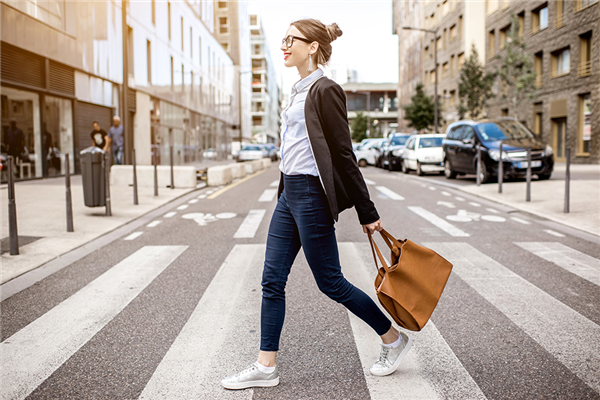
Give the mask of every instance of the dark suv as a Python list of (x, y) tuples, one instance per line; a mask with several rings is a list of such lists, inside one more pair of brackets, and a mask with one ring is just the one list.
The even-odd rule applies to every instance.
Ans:
[(401, 169), (402, 161), (402, 154), (405, 147), (407, 141), (411, 134), (399, 133), (395, 133), (389, 137), (389, 144), (387, 149), (384, 155), (383, 167), (388, 169), (392, 171)]
[(490, 181), (492, 177), (498, 175), (499, 155), (499, 147), (502, 142), (502, 151), (504, 177), (525, 177), (527, 167), (527, 148), (531, 146), (532, 173), (537, 175), (539, 179), (549, 179), (553, 170), (554, 162), (552, 148), (544, 144), (541, 140), (519, 121), (511, 118), (500, 118), (477, 121), (463, 120), (449, 125), (446, 132), (446, 137), (443, 142), (445, 175), (447, 179), (453, 179), (459, 174), (476, 174), (477, 144), (481, 144), (481, 162), (480, 178), (481, 182)]

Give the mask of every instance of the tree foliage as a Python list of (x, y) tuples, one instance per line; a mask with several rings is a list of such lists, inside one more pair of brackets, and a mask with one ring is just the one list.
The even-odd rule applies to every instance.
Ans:
[(364, 139), (367, 138), (366, 132), (367, 130), (367, 117), (361, 112), (357, 112), (356, 116), (353, 120), (350, 125), (351, 135), (353, 141), (359, 143)]
[[(432, 97), (426, 94), (422, 87), (424, 87), (422, 83), (418, 83), (415, 88), (416, 92), (414, 96), (411, 97), (411, 103), (403, 106), (405, 113), (405, 119), (409, 121), (408, 126), (412, 127), (419, 131), (433, 128), (434, 122), (434, 103)], [(442, 110), (442, 106), (438, 97), (438, 121), (439, 127), (443, 123)]]
[(460, 72), (460, 78), (458, 87), (459, 95), (459, 105), (458, 107), (459, 119), (463, 119), (467, 116), (472, 119), (475, 119), (483, 113), (487, 100), (493, 97), (492, 89), (496, 73), (486, 73), (484, 67), (480, 62), (478, 53), (474, 43), (470, 55), (463, 65)]

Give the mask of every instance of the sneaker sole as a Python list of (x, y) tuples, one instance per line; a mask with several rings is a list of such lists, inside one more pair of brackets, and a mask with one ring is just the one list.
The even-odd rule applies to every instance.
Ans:
[(223, 387), (230, 390), (239, 390), (254, 387), (273, 387), (279, 385), (279, 377), (271, 380), (250, 381), (246, 382), (234, 383), (228, 383), (222, 382)]
[(412, 340), (409, 335), (408, 338), (407, 343), (406, 345), (391, 368), (387, 371), (382, 373), (370, 371), (372, 375), (377, 376), (386, 376), (395, 372), (398, 368), (403, 359), (410, 349), (412, 345)]

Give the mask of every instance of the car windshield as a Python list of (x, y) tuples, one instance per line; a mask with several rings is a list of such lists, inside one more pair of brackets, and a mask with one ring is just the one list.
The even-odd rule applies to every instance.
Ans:
[(409, 136), (397, 136), (393, 137), (390, 143), (390, 145), (405, 145), (406, 141), (408, 140)]
[(490, 141), (512, 139), (532, 139), (536, 137), (522, 124), (516, 121), (496, 121), (498, 122), (493, 122), (478, 124), (477, 127), (479, 129), (483, 141)]
[(258, 146), (245, 146), (241, 149), (244, 151), (261, 151), (260, 147)]
[(442, 147), (442, 143), (443, 139), (442, 137), (432, 137), (428, 138), (420, 138), (419, 143), (419, 148), (427, 148), (438, 147)]

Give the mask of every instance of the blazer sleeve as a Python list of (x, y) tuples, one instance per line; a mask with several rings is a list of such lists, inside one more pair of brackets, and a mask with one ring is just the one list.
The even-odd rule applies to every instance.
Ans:
[(363, 177), (359, 169), (352, 147), (351, 138), (347, 116), (345, 91), (338, 85), (334, 84), (323, 87), (319, 97), (320, 121), (329, 147), (334, 167), (338, 172), (348, 195), (356, 208), (360, 223), (364, 225), (375, 222), (380, 218), (374, 204), (370, 199), (369, 193)]

